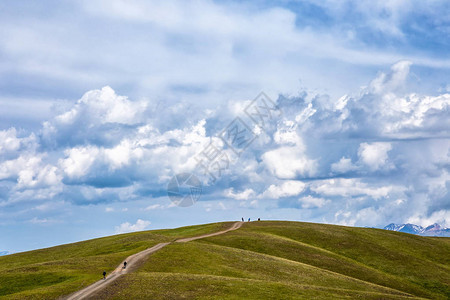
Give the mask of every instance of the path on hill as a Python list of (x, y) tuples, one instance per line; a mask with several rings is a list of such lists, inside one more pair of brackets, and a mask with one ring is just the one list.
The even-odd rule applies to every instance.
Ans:
[[(172, 243), (173, 242), (167, 242), (165, 243), (160, 243), (152, 247), (142, 251), (134, 254), (128, 257), (123, 261), (127, 261), (127, 268), (123, 270), (123, 262), (112, 272), (104, 279), (98, 281), (90, 285), (85, 288), (74, 293), (63, 299), (70, 300), (76, 300), (85, 299), (92, 295), (98, 291), (104, 288), (110, 284), (122, 275), (135, 271), (139, 266), (143, 264), (146, 258), (151, 254), (155, 252)], [(179, 243), (183, 243), (195, 240), (218, 235), (240, 228), (244, 222), (235, 222), (231, 227), (225, 230), (213, 233), (188, 238), (184, 238), (173, 241)]]

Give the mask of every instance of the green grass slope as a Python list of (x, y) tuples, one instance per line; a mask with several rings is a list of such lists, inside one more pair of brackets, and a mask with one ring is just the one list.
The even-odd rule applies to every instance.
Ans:
[[(417, 298), (450, 299), (450, 239), (423, 237), (382, 230), (296, 222), (263, 221), (246, 223), (239, 229), (225, 234), (185, 243), (173, 243), (151, 255), (144, 265), (135, 272), (122, 276), (112, 284), (91, 298), (96, 299), (333, 299), (351, 298), (374, 299), (412, 299)], [(160, 242), (217, 231), (232, 223), (217, 223), (169, 230), (150, 231), (115, 236), (8, 256), (0, 258), (0, 298), (9, 299), (50, 299), (69, 294), (97, 280), (104, 269), (108, 272), (115, 268), (123, 258)]]
[(95, 282), (102, 277), (101, 274), (104, 270), (109, 273), (117, 267), (124, 258), (162, 242), (172, 241), (178, 238), (194, 236), (219, 231), (230, 226), (231, 223), (216, 223), (203, 225), (185, 227), (167, 230), (158, 230), (125, 234), (118, 235), (32, 251), (9, 255), (0, 257), (0, 299), (54, 299), (69, 294)]

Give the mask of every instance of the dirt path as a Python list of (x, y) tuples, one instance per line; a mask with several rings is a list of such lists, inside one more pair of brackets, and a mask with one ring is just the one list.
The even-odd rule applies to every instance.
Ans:
[(241, 227), (243, 223), (244, 222), (236, 222), (229, 228), (225, 230), (209, 234), (202, 235), (200, 236), (187, 238), (179, 239), (174, 242), (179, 243), (183, 243), (195, 240), (218, 235), (225, 233), (229, 231), (235, 230)]
[[(123, 267), (123, 262), (112, 272), (104, 280), (100, 280), (90, 285), (85, 288), (74, 293), (63, 299), (66, 300), (75, 300), (84, 299), (92, 295), (98, 291), (104, 288), (110, 284), (122, 275), (135, 271), (145, 260), (149, 255), (172, 243), (170, 242), (160, 243), (152, 247), (132, 255), (123, 260), (127, 262), (127, 267), (125, 270)], [(195, 240), (218, 235), (240, 228), (244, 222), (236, 222), (229, 228), (225, 230), (209, 234), (194, 237), (179, 239), (173, 242), (179, 243), (183, 243)]]

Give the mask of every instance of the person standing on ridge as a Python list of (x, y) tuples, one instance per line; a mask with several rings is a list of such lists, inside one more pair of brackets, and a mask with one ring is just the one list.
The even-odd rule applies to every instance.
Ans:
[(103, 279), (106, 279), (106, 271), (103, 271)]
[(242, 218), (242, 222), (244, 222), (244, 218), (242, 216), (241, 220)]

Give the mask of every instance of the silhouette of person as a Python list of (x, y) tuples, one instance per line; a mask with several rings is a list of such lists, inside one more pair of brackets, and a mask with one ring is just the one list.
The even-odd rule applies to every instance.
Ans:
[(125, 260), (123, 269), (126, 269), (127, 263)]
[(242, 216), (242, 222), (244, 222), (244, 218)]
[(103, 278), (106, 279), (106, 271), (104, 271), (103, 274)]
[(250, 222), (250, 218), (248, 218), (248, 222)]
[(258, 218), (258, 221), (260, 221), (260, 218)]

